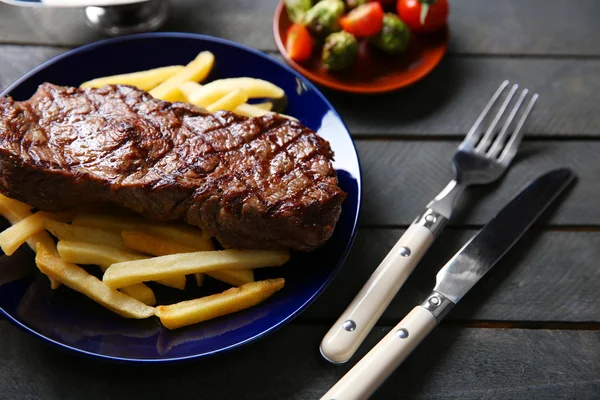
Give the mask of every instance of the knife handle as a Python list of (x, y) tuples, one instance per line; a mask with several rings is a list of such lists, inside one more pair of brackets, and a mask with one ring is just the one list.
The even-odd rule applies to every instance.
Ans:
[(386, 379), (411, 353), (430, 332), (436, 325), (436, 317), (429, 311), (421, 306), (417, 306), (397, 325), (365, 356), (330, 389), (320, 400), (361, 400), (369, 398)]
[[(433, 242), (436, 235), (445, 221), (443, 216), (433, 214), (430, 209), (424, 216), (417, 219), (408, 229), (384, 259), (354, 299), (327, 333), (321, 343), (320, 350), (323, 357), (333, 363), (343, 363), (349, 360), (366, 337)], [(436, 225), (426, 224), (433, 221)]]

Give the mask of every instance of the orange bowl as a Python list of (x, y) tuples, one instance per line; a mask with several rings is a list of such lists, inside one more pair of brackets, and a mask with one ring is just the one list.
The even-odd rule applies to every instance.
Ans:
[(447, 28), (435, 34), (423, 35), (412, 34), (408, 49), (402, 56), (393, 56), (387, 55), (370, 45), (364, 40), (360, 41), (359, 53), (356, 61), (353, 66), (345, 70), (332, 72), (325, 69), (322, 65), (320, 58), (320, 51), (315, 51), (312, 57), (308, 61), (301, 63), (296, 62), (289, 57), (285, 48), (286, 32), (292, 24), (285, 8), (284, 1), (280, 1), (275, 12), (273, 22), (273, 33), (277, 48), (288, 64), (300, 73), (312, 81), (330, 88), (347, 92), (369, 94), (388, 92), (407, 86), (421, 79), (431, 72), (440, 62), (447, 50), (449, 34)]

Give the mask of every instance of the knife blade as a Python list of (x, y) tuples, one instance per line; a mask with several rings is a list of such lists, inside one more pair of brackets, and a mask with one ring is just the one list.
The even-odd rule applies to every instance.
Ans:
[(418, 345), (453, 307), (514, 245), (540, 216), (569, 185), (576, 177), (570, 169), (563, 168), (551, 171), (537, 178), (516, 196), (488, 223), (451, 258), (436, 276), (436, 284), (432, 292), (421, 304), (417, 306), (320, 399), (324, 400), (359, 400), (368, 398)]
[(559, 169), (544, 174), (527, 187), (520, 193), (506, 206), (455, 255), (437, 274), (435, 291), (443, 295), (454, 303), (458, 302), (502, 257), (521, 237), (555, 199), (569, 184), (576, 176), (568, 169)]

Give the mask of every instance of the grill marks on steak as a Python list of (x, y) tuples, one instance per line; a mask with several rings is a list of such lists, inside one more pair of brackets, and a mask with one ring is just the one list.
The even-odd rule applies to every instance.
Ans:
[(290, 248), (309, 251), (321, 246), (331, 235), (339, 216), (345, 195), (337, 185), (337, 177), (331, 163), (333, 155), (328, 143), (302, 124), (274, 115), (246, 119), (229, 112), (209, 113), (202, 109), (183, 103), (170, 103), (154, 99), (147, 93), (132, 87), (116, 85), (97, 89), (82, 89), (57, 86), (45, 83), (28, 102), (15, 102), (9, 98), (0, 99), (0, 192), (44, 210), (57, 211), (92, 203), (112, 203), (123, 206), (154, 220), (182, 220), (205, 229), (226, 247), (255, 248)]

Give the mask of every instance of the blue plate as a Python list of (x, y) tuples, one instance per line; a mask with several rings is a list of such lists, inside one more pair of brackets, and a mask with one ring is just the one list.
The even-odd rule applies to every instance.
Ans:
[[(10, 320), (27, 331), (62, 348), (105, 359), (134, 362), (168, 362), (203, 357), (244, 345), (266, 335), (298, 315), (325, 289), (345, 260), (354, 239), (360, 207), (361, 181), (358, 157), (351, 137), (341, 118), (324, 96), (310, 83), (286, 65), (254, 49), (225, 40), (201, 35), (177, 33), (151, 33), (106, 40), (81, 47), (61, 55), (32, 70), (2, 93), (18, 100), (28, 99), (42, 82), (73, 86), (97, 77), (143, 70), (173, 64), (186, 64), (201, 51), (208, 50), (215, 54), (216, 64), (208, 80), (228, 77), (249, 76), (268, 80), (284, 89), (288, 96), (287, 114), (294, 116), (330, 142), (334, 151), (340, 187), (348, 193), (339, 222), (332, 237), (321, 250), (310, 253), (294, 253), (286, 267), (257, 270), (257, 279), (283, 277), (287, 280), (284, 289), (262, 304), (241, 312), (174, 331), (162, 327), (156, 318), (145, 320), (127, 320), (114, 315), (80, 294), (65, 287), (52, 291), (48, 282), (35, 268), (33, 253), (25, 246), (12, 256), (0, 257), (0, 311)], [(208, 279), (201, 289), (189, 282), (185, 292), (154, 286), (160, 304), (196, 297), (225, 289), (224, 285)]]

